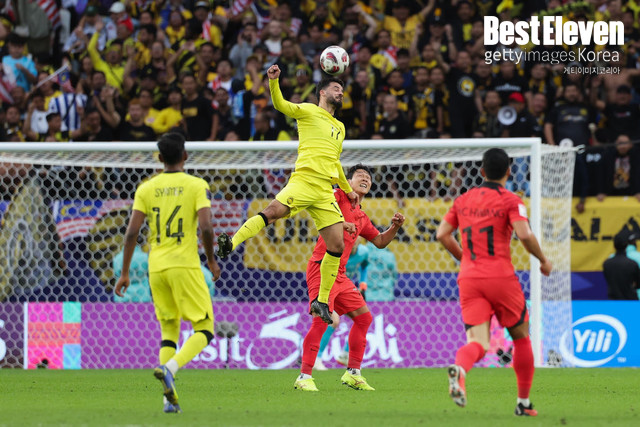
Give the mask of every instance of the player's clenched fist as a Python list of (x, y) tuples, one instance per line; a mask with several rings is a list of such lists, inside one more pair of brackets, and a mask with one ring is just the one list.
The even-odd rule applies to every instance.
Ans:
[(401, 213), (397, 212), (397, 214), (396, 212), (391, 220), (392, 224), (398, 227), (402, 227), (403, 224), (405, 220), (405, 218)]
[(278, 79), (281, 71), (280, 70), (278, 66), (279, 65), (273, 65), (267, 70), (267, 74), (269, 78), (269, 79), (274, 80), (274, 79)]

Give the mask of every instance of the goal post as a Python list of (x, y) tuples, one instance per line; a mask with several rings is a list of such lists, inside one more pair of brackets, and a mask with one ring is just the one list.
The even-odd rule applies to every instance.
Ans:
[[(509, 187), (527, 202), (531, 227), (554, 266), (554, 271), (548, 279), (540, 274), (538, 260), (528, 255), (517, 241), (511, 247), (518, 276), (530, 298), (531, 335), (536, 366), (567, 365), (556, 358), (561, 337), (571, 324), (570, 246), (571, 196), (575, 149), (544, 145), (539, 138), (498, 138), (494, 139), (382, 140), (345, 140), (341, 161), (345, 169), (360, 162), (374, 169), (374, 185), (363, 206), (378, 228), (386, 227), (393, 212), (401, 208), (407, 219), (403, 233), (389, 246), (398, 266), (392, 297), (409, 324), (419, 323), (429, 311), (432, 315), (419, 332), (407, 332), (407, 343), (413, 355), (430, 359), (403, 365), (393, 354), (394, 339), (400, 339), (403, 323), (380, 324), (384, 331), (368, 339), (386, 366), (443, 366), (456, 350), (445, 336), (462, 332), (458, 310), (449, 304), (457, 301), (455, 278), (458, 267), (435, 240), (435, 229), (454, 198), (481, 182), (480, 161), (486, 148), (503, 147), (514, 161)], [(0, 282), (0, 303), (51, 302), (113, 302), (111, 291), (117, 274), (112, 265), (122, 245), (122, 233), (136, 186), (160, 169), (156, 142), (0, 143), (0, 171), (6, 189), (2, 220), (18, 219), (14, 230), (26, 230), (30, 236), (38, 236), (28, 253), (31, 261), (41, 266), (44, 260), (34, 258), (36, 248), (62, 248), (55, 259), (66, 258), (67, 268), (72, 264), (74, 275), (88, 274), (91, 286), (82, 287), (83, 279), (60, 279), (62, 273), (52, 266), (41, 271), (23, 268), (25, 260), (8, 257), (16, 235), (0, 229), (0, 259), (4, 258), (4, 276)], [(187, 142), (187, 171), (209, 181), (214, 195), (212, 211), (216, 231), (234, 231), (246, 217), (258, 213), (284, 184), (296, 160), (297, 141), (252, 142)], [(299, 219), (280, 221), (241, 249), (213, 293), (214, 300), (234, 305), (263, 301), (301, 302), (305, 300), (304, 269), (317, 235), (308, 216), (301, 214)], [(500, 331), (492, 332), (492, 344), (507, 352), (509, 344)], [(239, 323), (254, 316), (231, 308), (227, 318)], [(428, 336), (440, 337), (443, 343), (410, 342)], [(89, 366), (110, 367), (108, 361), (100, 360)], [(260, 360), (247, 359), (247, 366), (260, 366)], [(43, 230), (55, 237), (46, 239), (38, 233)], [(432, 346), (431, 350), (421, 354), (420, 346)], [(498, 365), (499, 356), (487, 363)], [(44, 212), (32, 217), (28, 212)], [(113, 338), (104, 330), (105, 339)]]

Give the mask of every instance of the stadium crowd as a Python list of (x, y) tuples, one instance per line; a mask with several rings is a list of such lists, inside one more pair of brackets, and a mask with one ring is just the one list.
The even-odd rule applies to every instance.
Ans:
[[(316, 102), (315, 85), (322, 77), (318, 57), (326, 46), (338, 44), (350, 53), (351, 65), (343, 77), (346, 87), (339, 119), (345, 123), (348, 139), (384, 138), (541, 137), (546, 144), (584, 145), (588, 148), (577, 156), (574, 193), (582, 199), (588, 196), (631, 195), (640, 200), (640, 148), (635, 142), (640, 138), (640, 92), (637, 84), (640, 73), (640, 3), (635, 0), (546, 1), (490, 0), (289, 0), (182, 1), (178, 0), (58, 1), (59, 15), (52, 16), (26, 2), (6, 0), (1, 12), (0, 35), (3, 68), (0, 141), (150, 141), (168, 130), (179, 128), (190, 141), (296, 140), (295, 122), (273, 110), (265, 70), (274, 63), (282, 69), (281, 84), (285, 98), (295, 102)], [(483, 17), (487, 14), (515, 22), (532, 16), (561, 15), (570, 20), (623, 21), (624, 46), (484, 46)], [(484, 53), (489, 48), (503, 53), (581, 49), (618, 53), (617, 62), (588, 64), (501, 60), (488, 65)], [(579, 67), (596, 65), (620, 71), (600, 74), (581, 73)], [(508, 126), (499, 113), (505, 105), (515, 108), (516, 120)], [(40, 37), (43, 26), (49, 27), (48, 33)]]

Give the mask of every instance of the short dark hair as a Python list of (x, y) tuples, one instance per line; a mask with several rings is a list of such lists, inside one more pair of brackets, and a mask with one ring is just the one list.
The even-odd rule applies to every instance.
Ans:
[(627, 230), (623, 230), (616, 235), (614, 237), (614, 248), (615, 248), (617, 252), (624, 252), (629, 243), (629, 234)]
[(371, 168), (363, 164), (359, 163), (349, 168), (347, 173), (346, 176), (347, 179), (351, 179), (356, 171), (358, 170), (362, 170), (368, 173), (370, 177), (372, 177), (372, 173)]
[(168, 165), (174, 165), (178, 163), (182, 160), (185, 143), (185, 138), (181, 135), (175, 132), (171, 132), (165, 134), (159, 138), (157, 145), (160, 152), (163, 158), (164, 163)]
[(335, 77), (324, 77), (318, 84), (316, 88), (316, 95), (319, 101), (320, 97), (320, 91), (325, 89), (325, 88), (329, 86), (330, 83), (334, 82), (338, 84), (344, 88), (344, 82), (341, 80)]
[(155, 38), (157, 35), (157, 28), (155, 25), (151, 24), (145, 24), (140, 27), (140, 30), (144, 29), (144, 30)]
[(490, 180), (499, 180), (503, 178), (507, 172), (509, 167), (510, 161), (508, 154), (502, 148), (492, 148), (483, 153), (482, 168), (484, 169), (486, 178)]
[(46, 115), (46, 119), (47, 123), (51, 122), (55, 117), (61, 117), (61, 115), (59, 113), (55, 112), (51, 112)]

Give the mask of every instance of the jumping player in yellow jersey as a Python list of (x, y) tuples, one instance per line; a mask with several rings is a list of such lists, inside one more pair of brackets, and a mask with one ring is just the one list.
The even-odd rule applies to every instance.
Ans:
[[(159, 139), (160, 160), (164, 163), (164, 172), (140, 185), (136, 191), (132, 213), (125, 236), (124, 254), (122, 274), (115, 287), (115, 293), (122, 297), (130, 284), (129, 269), (138, 234), (143, 223), (148, 217), (150, 251), (148, 260), (150, 285), (157, 319), (160, 323), (162, 340), (159, 355), (160, 365), (154, 369), (154, 376), (161, 381), (164, 391), (164, 412), (181, 412), (174, 382), (176, 371), (190, 361), (207, 346), (213, 337), (213, 312), (211, 298), (200, 265), (198, 250), (198, 225), (209, 268), (213, 274), (214, 281), (220, 277), (220, 269), (214, 257), (214, 238), (211, 216), (211, 193), (205, 180), (184, 173), (184, 164), (187, 159), (183, 137), (176, 133), (167, 133)], [(195, 331), (176, 354), (181, 318), (190, 321)]]
[(328, 325), (332, 323), (328, 302), (329, 294), (338, 273), (341, 258), (344, 248), (342, 223), (344, 219), (334, 197), (332, 185), (337, 184), (345, 192), (353, 207), (359, 202), (357, 193), (350, 187), (340, 162), (340, 156), (345, 135), (345, 126), (333, 115), (342, 106), (343, 92), (343, 82), (335, 78), (325, 78), (317, 85), (318, 105), (308, 103), (296, 104), (284, 100), (278, 81), (280, 70), (277, 65), (273, 65), (267, 71), (273, 104), (276, 109), (286, 115), (297, 120), (299, 135), (298, 157), (296, 161), (295, 168), (287, 184), (275, 198), (261, 213), (248, 219), (231, 238), (223, 233), (218, 237), (219, 257), (225, 258), (244, 241), (254, 236), (266, 226), (281, 218), (292, 216), (305, 209), (309, 212), (320, 235), (326, 243), (327, 249), (320, 266), (321, 282), (318, 296), (310, 305), (311, 314), (319, 315)]

